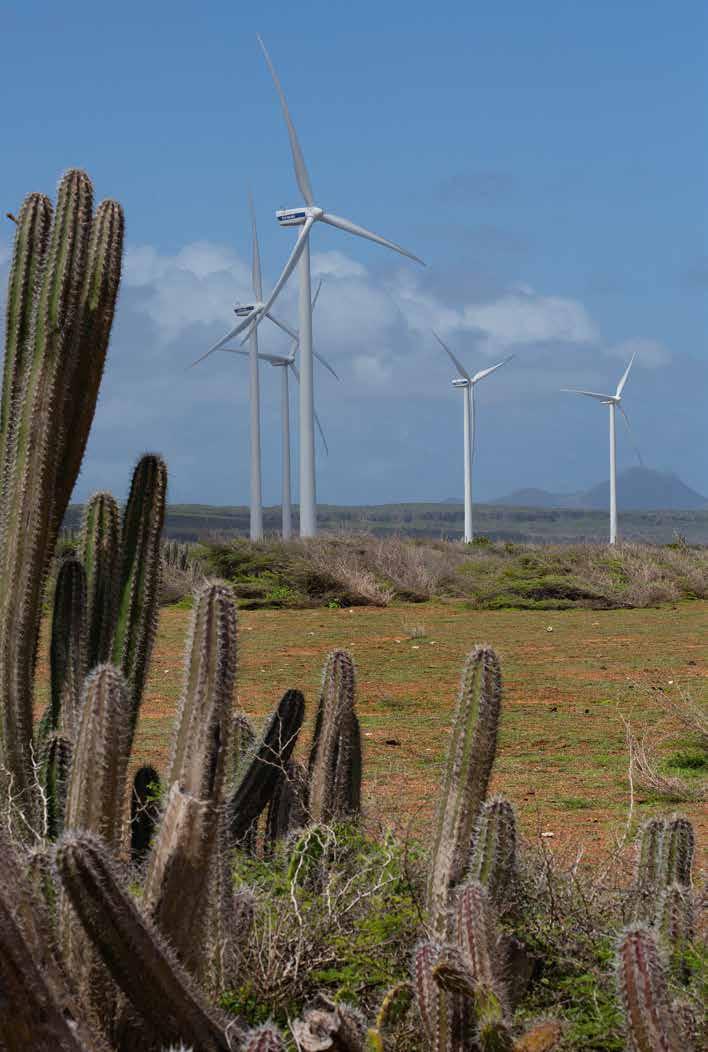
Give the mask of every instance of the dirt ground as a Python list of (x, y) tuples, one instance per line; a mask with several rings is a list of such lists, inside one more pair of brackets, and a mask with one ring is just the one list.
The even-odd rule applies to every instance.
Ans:
[[(618, 611), (468, 611), (456, 602), (374, 608), (241, 612), (237, 701), (259, 723), (288, 687), (302, 689), (312, 718), (322, 665), (328, 650), (342, 646), (352, 652), (358, 669), (358, 707), (364, 738), (364, 805), (369, 819), (424, 838), (430, 823), (463, 659), (475, 643), (489, 642), (501, 657), (504, 681), (504, 715), (493, 789), (507, 794), (517, 807), (523, 834), (567, 855), (582, 850), (591, 859), (613, 846), (626, 828), (629, 796), (624, 718), (636, 732), (649, 730), (666, 756), (690, 743), (672, 716), (670, 702), (679, 689), (690, 692), (695, 700), (708, 700), (708, 602), (693, 601), (659, 609)], [(175, 705), (182, 687), (183, 653), (190, 612), (169, 606), (163, 609), (135, 750), (135, 761), (164, 766)], [(636, 788), (635, 819), (657, 811), (678, 810), (692, 818), (704, 835), (707, 824), (705, 805), (665, 803)], [(40, 683), (46, 695), (47, 671), (45, 659), (40, 666)]]

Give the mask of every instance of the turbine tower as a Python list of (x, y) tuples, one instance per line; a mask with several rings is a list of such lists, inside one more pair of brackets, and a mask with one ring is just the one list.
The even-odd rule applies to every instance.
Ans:
[(464, 438), (464, 543), (470, 543), (474, 539), (472, 508), (472, 470), (476, 429), (475, 400), (475, 389), (478, 382), (494, 372), (513, 358), (512, 354), (499, 363), (479, 371), (471, 376), (453, 353), (437, 334), (433, 332), (435, 338), (450, 358), (461, 375), (452, 382), (453, 386), (463, 390)]
[[(636, 351), (632, 356), (626, 370), (618, 384), (614, 395), (604, 394), (577, 389), (561, 389), (567, 393), (576, 393), (599, 401), (609, 406), (610, 473), (610, 544), (614, 546), (618, 537), (617, 513), (616, 468), (616, 408), (620, 409), (631, 436), (631, 429), (627, 415), (621, 403), (622, 394), (636, 355)], [(641, 457), (637, 449), (637, 454), (641, 464)]]
[[(259, 359), (267, 361), (274, 367), (281, 369), (281, 439), (282, 461), (282, 538), (286, 540), (292, 538), (291, 448), (289, 384), (289, 370), (299, 383), (300, 377), (295, 362), (296, 345), (288, 356), (259, 352)], [(315, 410), (314, 419), (326, 452), (328, 455), (328, 447), (322, 424)], [(238, 348), (224, 347), (222, 351), (247, 356), (249, 351)], [(319, 361), (338, 379), (337, 373), (321, 355), (315, 354)]]
[[(299, 299), (299, 333), (301, 353), (301, 376), (299, 404), (300, 535), (306, 537), (315, 536), (317, 527), (316, 514), (312, 325), (309, 237), (312, 225), (318, 221), (380, 244), (421, 263), (420, 259), (400, 246), (348, 220), (326, 211), (315, 205), (313, 192), (302, 152), (281, 85), (272, 62), (260, 36), (258, 40), (274, 82), (280, 101), (288, 132), (296, 179), (305, 204), (299, 208), (277, 211), (276, 218), (282, 227), (300, 227), (295, 245), (278, 280), (265, 304), (254, 318), (252, 325), (257, 326), (269, 310), (298, 263), (300, 280)], [(235, 329), (220, 345), (236, 333)]]

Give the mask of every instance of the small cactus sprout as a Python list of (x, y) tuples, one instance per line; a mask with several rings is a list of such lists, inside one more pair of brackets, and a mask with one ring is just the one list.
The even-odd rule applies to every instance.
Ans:
[(463, 670), (437, 816), (432, 865), (428, 885), (428, 905), (436, 932), (444, 938), (446, 931), (450, 890), (463, 878), (468, 861), (469, 846), (487, 790), (495, 757), (501, 706), (501, 676), (499, 663), (494, 651), (487, 645), (476, 647), (468, 657)]
[(310, 789), (309, 794), (309, 809), (314, 822), (327, 822), (355, 814), (360, 809), (361, 777), (361, 741), (359, 725), (354, 706), (356, 690), (354, 662), (347, 651), (336, 650), (329, 655), (325, 664), (309, 762)]
[(186, 662), (185, 683), (179, 706), (167, 784), (178, 782), (186, 792), (199, 799), (219, 803), (227, 765), (229, 736), (232, 722), (232, 700), (236, 668), (237, 624), (236, 609), (231, 590), (221, 583), (208, 583), (196, 596)]
[(375, 1034), (368, 1030), (365, 1020), (359, 1011), (343, 1003), (336, 1004), (320, 993), (311, 1007), (306, 1009), (303, 1020), (296, 1020), (292, 1025), (292, 1031), (298, 1045), (304, 1052), (316, 1052), (316, 1050), (327, 1050), (347, 1052), (367, 1052), (371, 1049), (376, 1049)]
[(50, 646), (51, 728), (74, 740), (77, 732), (81, 694), (86, 671), (85, 633), (86, 617), (86, 575), (81, 562), (75, 558), (66, 558), (60, 565), (55, 586)]
[(130, 819), (131, 841), (131, 858), (134, 864), (141, 865), (147, 857), (159, 816), (159, 799), (161, 786), (158, 772), (150, 764), (137, 769), (134, 777), (131, 798), (131, 815)]
[(235, 1031), (233, 1042), (227, 1037), (222, 1020), (208, 1008), (199, 992), (151, 923), (142, 916), (131, 896), (121, 886), (115, 867), (101, 842), (92, 834), (83, 833), (76, 835), (65, 835), (57, 849), (56, 860), (60, 879), (89, 938), (103, 959), (113, 978), (141, 1020), (141, 1033), (147, 1032), (158, 1047), (184, 1041), (203, 1052), (228, 1052), (242, 1035)]
[(261, 738), (254, 746), (249, 757), (241, 766), (233, 792), (228, 802), (232, 843), (239, 843), (268, 804), (277, 785), (279, 777), (292, 754), (304, 716), (304, 697), (298, 690), (288, 690), (267, 723)]
[(120, 515), (117, 502), (109, 492), (98, 492), (91, 497), (86, 507), (81, 538), (81, 558), (86, 571), (87, 587), (87, 666), (89, 670), (99, 664), (109, 660), (117, 613), (118, 581), (120, 566)]
[(639, 927), (633, 927), (626, 931), (620, 941), (618, 949), (618, 988), (626, 1022), (628, 1045), (631, 1052), (686, 1052), (685, 1045), (680, 1039), (670, 1012), (666, 978), (654, 937), (649, 930)]
[(376, 1019), (376, 1026), (379, 1031), (385, 1032), (400, 1022), (407, 1014), (415, 995), (414, 987), (410, 981), (403, 981), (398, 983), (387, 992), (382, 1001)]
[(147, 454), (140, 459), (133, 473), (129, 497), (123, 516), (121, 540), (122, 558), (119, 579), (118, 613), (112, 647), (112, 662), (122, 670), (128, 684), (131, 706), (131, 742), (137, 719), (157, 625), (160, 577), (160, 538), (163, 527), (167, 484), (167, 471), (164, 461), (157, 455)]
[(44, 796), (46, 836), (51, 840), (57, 839), (63, 830), (66, 803), (72, 758), (72, 744), (67, 738), (53, 733), (44, 744), (41, 766), (42, 778), (42, 789)]
[(475, 831), (467, 876), (469, 880), (479, 882), (486, 888), (493, 903), (499, 908), (508, 894), (510, 884), (513, 879), (516, 859), (516, 826), (513, 808), (505, 798), (498, 796), (484, 802)]

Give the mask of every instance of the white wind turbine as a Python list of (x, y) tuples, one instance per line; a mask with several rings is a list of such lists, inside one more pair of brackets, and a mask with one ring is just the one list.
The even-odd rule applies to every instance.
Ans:
[[(631, 429), (627, 415), (621, 403), (622, 393), (636, 355), (636, 351), (632, 356), (626, 370), (618, 384), (614, 395), (604, 394), (577, 389), (561, 389), (567, 393), (575, 393), (595, 399), (609, 406), (610, 467), (610, 544), (615, 544), (618, 536), (617, 521), (616, 465), (616, 408), (620, 409), (631, 436)], [(641, 464), (641, 457), (637, 449), (637, 454)]]
[[(307, 537), (316, 535), (316, 504), (312, 327), (309, 233), (314, 223), (319, 221), (380, 244), (418, 262), (423, 261), (400, 246), (348, 220), (326, 211), (315, 205), (313, 192), (298, 139), (277, 74), (262, 40), (259, 35), (258, 40), (275, 84), (280, 101), (288, 132), (296, 179), (305, 205), (296, 209), (276, 211), (276, 218), (282, 227), (301, 227), (295, 245), (265, 305), (260, 308), (254, 320), (254, 328), (265, 317), (299, 261), (300, 288), (299, 293), (299, 333), (301, 353), (301, 375), (299, 407), (300, 534)], [(223, 346), (240, 329), (236, 328), (213, 349)]]
[[(297, 343), (288, 356), (259, 352), (259, 358), (269, 362), (273, 367), (281, 369), (281, 423), (282, 435), (281, 439), (282, 459), (282, 536), (284, 540), (292, 538), (291, 449), (289, 382), (289, 372), (291, 370), (297, 382), (301, 381), (295, 362)], [(315, 410), (314, 419), (327, 454), (328, 448), (322, 424)], [(315, 354), (319, 361), (338, 379), (337, 373), (321, 355)], [(247, 356), (250, 351), (225, 347), (224, 351)], [(319, 292), (318, 288), (313, 305)], [(296, 340), (298, 334), (293, 334)]]
[(433, 332), (435, 338), (451, 359), (461, 376), (452, 381), (453, 386), (463, 389), (464, 437), (464, 542), (469, 543), (473, 540), (472, 503), (472, 470), (476, 429), (475, 400), (475, 389), (478, 382), (494, 372), (513, 358), (513, 354), (495, 365), (481, 370), (471, 376), (458, 359), (437, 334)]
[[(249, 385), (250, 427), (250, 538), (256, 541), (263, 539), (262, 486), (262, 467), (260, 421), (260, 397), (259, 364), (258, 333), (254, 324), (242, 342), (249, 344)], [(192, 366), (198, 365), (217, 350), (221, 350), (226, 342), (250, 325), (254, 316), (264, 308), (260, 254), (255, 214), (252, 198), (249, 193), (249, 206), (252, 230), (252, 286), (254, 301), (249, 304), (238, 304), (234, 310), (236, 315), (243, 320), (230, 333), (193, 362)], [(297, 341), (299, 335), (268, 309), (261, 314)], [(320, 281), (312, 305), (314, 309), (322, 285)], [(320, 358), (317, 352), (313, 352), (316, 357)]]

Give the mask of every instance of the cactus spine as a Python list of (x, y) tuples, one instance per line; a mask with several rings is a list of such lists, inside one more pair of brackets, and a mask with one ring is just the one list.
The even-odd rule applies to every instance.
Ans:
[[(69, 465), (62, 460), (71, 426), (67, 394), (83, 376), (87, 359), (105, 352), (90, 335), (83, 338), (88, 321), (86, 291), (94, 280), (94, 260), (88, 249), (92, 225), (92, 187), (85, 173), (72, 170), (60, 182), (54, 219), (48, 200), (33, 194), (24, 201), (18, 223), (9, 286), (2, 406), (0, 413), (0, 486), (0, 676), (2, 759), (15, 793), (32, 825), (37, 817), (32, 765), (32, 693), (43, 584), (78, 468), (75, 457)], [(95, 395), (84, 402), (88, 429), (95, 406)], [(106, 344), (111, 319), (104, 319)], [(118, 258), (123, 246), (116, 245)]]
[(86, 670), (85, 632), (86, 616), (86, 575), (82, 565), (77, 558), (66, 558), (60, 566), (55, 587), (50, 648), (51, 698), (51, 728), (55, 731), (61, 729), (64, 735), (73, 740), (76, 736), (82, 687)]
[(498, 659), (489, 645), (474, 648), (468, 657), (463, 670), (437, 816), (433, 859), (428, 886), (428, 905), (435, 930), (444, 938), (447, 921), (449, 891), (462, 880), (468, 859), (469, 845), (487, 790), (495, 757), (501, 706), (501, 675)]
[(111, 493), (99, 492), (92, 496), (86, 507), (81, 538), (81, 556), (87, 579), (87, 667), (90, 669), (109, 660), (117, 610), (117, 593), (120, 564), (120, 517), (117, 503)]
[(128, 500), (123, 518), (121, 544), (122, 550), (117, 621), (112, 647), (112, 662), (121, 668), (128, 684), (131, 703), (131, 740), (134, 732), (157, 625), (160, 576), (160, 539), (164, 518), (167, 478), (165, 462), (157, 455), (147, 454), (140, 459), (134, 471)]
[(232, 843), (239, 843), (268, 804), (277, 786), (279, 777), (288, 761), (294, 748), (304, 715), (304, 697), (298, 690), (288, 690), (267, 723), (261, 738), (254, 746), (249, 758), (241, 765), (235, 786), (228, 802)]
[(65, 836), (58, 847), (56, 859), (61, 881), (88, 936), (101, 955), (117, 985), (124, 993), (157, 1047), (184, 1041), (203, 1052), (229, 1052), (231, 1046), (220, 1019), (208, 1009), (200, 994), (152, 925), (140, 913), (130, 896), (121, 887), (112, 862), (98, 839), (89, 833)]
[(325, 664), (309, 762), (310, 789), (309, 794), (309, 810), (314, 822), (328, 822), (357, 813), (360, 807), (361, 777), (361, 744), (359, 723), (355, 711), (356, 678), (353, 660), (347, 651), (336, 650), (329, 655)]
[(625, 1016), (629, 1049), (633, 1052), (686, 1052), (686, 1045), (681, 1040), (670, 1012), (666, 979), (654, 937), (649, 931), (641, 927), (634, 927), (625, 932), (618, 947), (618, 983), (619, 993)]

